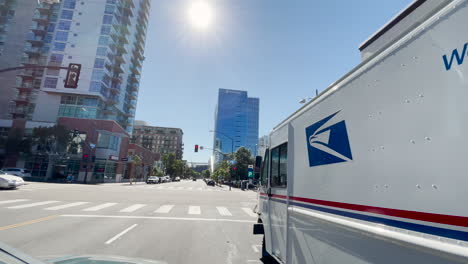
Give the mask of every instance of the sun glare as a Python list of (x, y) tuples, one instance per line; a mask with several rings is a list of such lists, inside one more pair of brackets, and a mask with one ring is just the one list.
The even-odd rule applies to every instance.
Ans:
[(211, 24), (213, 19), (213, 11), (211, 6), (205, 2), (194, 2), (190, 7), (188, 11), (188, 14), (190, 22), (194, 27), (200, 29), (204, 29), (208, 28)]

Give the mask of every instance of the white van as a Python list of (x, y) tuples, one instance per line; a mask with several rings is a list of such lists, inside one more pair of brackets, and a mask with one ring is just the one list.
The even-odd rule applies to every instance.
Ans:
[[(468, 183), (468, 63), (463, 63), (468, 54), (468, 1), (423, 1), (417, 0), (398, 16), (402, 24), (392, 21), (376, 35), (393, 32), (391, 27), (412, 24), (408, 28), (370, 55), (366, 53), (364, 62), (324, 91), (273, 129), (261, 168), (259, 196), (257, 210), (259, 217), (253, 233), (264, 235), (263, 252), (265, 260), (271, 258), (282, 263), (468, 263), (468, 198), (466, 194)], [(430, 9), (422, 9), (426, 4), (433, 5)], [(369, 40), (380, 41), (374, 37)], [(405, 19), (412, 14), (411, 20)]]

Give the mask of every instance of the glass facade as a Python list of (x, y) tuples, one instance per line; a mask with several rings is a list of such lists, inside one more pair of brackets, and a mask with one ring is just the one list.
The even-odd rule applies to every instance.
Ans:
[[(258, 142), (259, 108), (259, 98), (249, 98), (247, 92), (243, 91), (223, 89), (219, 89), (218, 100), (215, 117), (214, 149), (226, 154), (236, 150), (241, 147), (245, 147), (251, 151), (252, 155), (257, 155), (256, 150), (256, 146)], [(220, 153), (214, 153), (216, 157)]]

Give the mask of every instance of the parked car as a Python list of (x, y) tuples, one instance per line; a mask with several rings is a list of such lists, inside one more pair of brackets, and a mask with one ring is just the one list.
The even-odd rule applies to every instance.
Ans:
[(175, 177), (174, 180), (174, 182), (180, 182), (180, 177)]
[(210, 186), (215, 186), (215, 181), (211, 179), (207, 179), (209, 180), (206, 180), (206, 184)]
[(159, 177), (155, 176), (150, 176), (146, 181), (147, 184), (156, 184), (160, 182)]
[(14, 189), (22, 185), (24, 185), (24, 181), (21, 177), (13, 175), (10, 174), (0, 170), (0, 188), (10, 189)]
[(1, 169), (8, 174), (13, 175), (24, 178), (25, 177), (31, 177), (31, 175), (30, 170), (29, 170), (22, 168), (3, 168), (5, 169)]

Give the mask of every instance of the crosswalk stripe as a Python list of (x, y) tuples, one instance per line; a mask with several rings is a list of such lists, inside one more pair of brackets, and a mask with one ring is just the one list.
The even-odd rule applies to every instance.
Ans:
[(188, 213), (189, 214), (201, 214), (201, 211), (200, 206), (189, 206)]
[(162, 206), (155, 211), (155, 213), (169, 213), (174, 206), (175, 205), (164, 205)]
[(58, 210), (67, 208), (72, 207), (78, 206), (81, 205), (90, 203), (88, 202), (73, 202), (75, 203), (71, 203), (57, 206), (46, 208), (44, 209), (47, 210)]
[(179, 190), (183, 189), (183, 187), (177, 187), (178, 191)]
[(192, 190), (194, 188), (192, 187), (188, 187), (188, 190)]
[(174, 187), (173, 186), (169, 186), (168, 189), (174, 189)]
[(145, 204), (135, 204), (133, 205), (128, 207), (121, 210), (119, 211), (122, 212), (133, 212), (147, 205)]
[(46, 201), (42, 202), (39, 202), (27, 204), (20, 205), (8, 207), (6, 208), (13, 209), (19, 209), (32, 207), (37, 206), (49, 204), (53, 203), (57, 203), (59, 201)]
[(196, 189), (201, 191), (202, 189), (203, 188), (198, 188)]
[(231, 212), (225, 207), (216, 207), (219, 213), (220, 214), (224, 216), (232, 216)]
[(252, 209), (248, 208), (241, 208), (245, 213), (252, 217), (258, 217), (258, 215), (254, 213)]
[(96, 211), (106, 208), (116, 205), (118, 203), (106, 203), (102, 204), (88, 208), (82, 210), (84, 211)]
[(0, 201), (0, 204), (6, 204), (18, 202), (29, 201), (29, 199), (16, 199), (14, 200), (10, 200)]
[(160, 186), (158, 187), (156, 188), (158, 189), (162, 189), (164, 187)]

